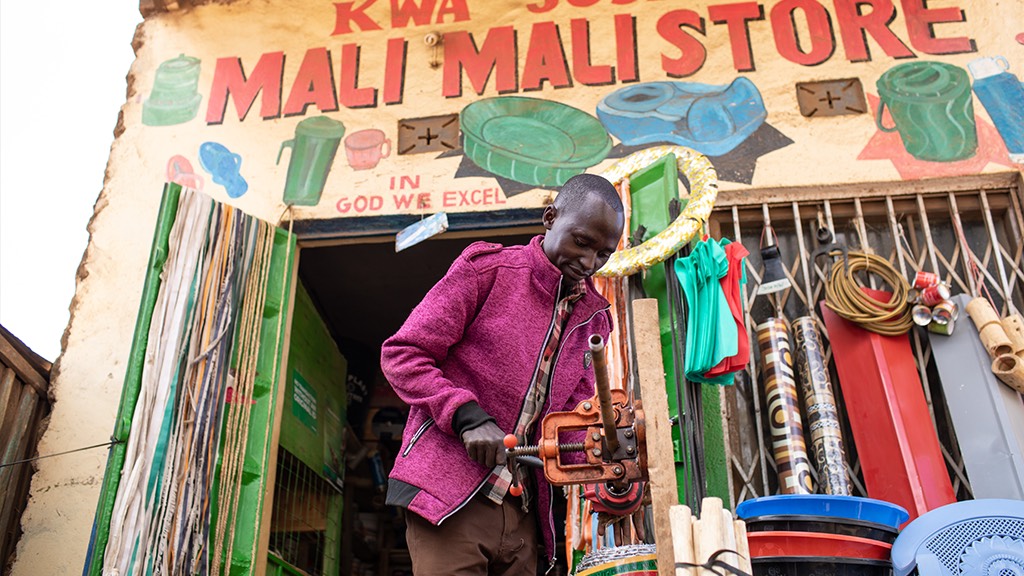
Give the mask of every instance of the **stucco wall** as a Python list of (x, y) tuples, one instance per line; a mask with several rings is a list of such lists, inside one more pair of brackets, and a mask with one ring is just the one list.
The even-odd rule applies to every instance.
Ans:
[[(878, 131), (872, 110), (880, 76), (897, 66), (929, 60), (964, 70), (969, 62), (982, 57), (1005, 56), (1012, 73), (1024, 68), (1024, 4), (1019, 0), (931, 0), (874, 1), (880, 16), (862, 34), (846, 0), (793, 0), (736, 3), (599, 0), (512, 2), (457, 0), (318, 2), (287, 0), (244, 0), (151, 17), (140, 28), (121, 134), (112, 148), (107, 180), (90, 227), (91, 238), (81, 268), (64, 351), (54, 372), (54, 412), (39, 449), (43, 455), (100, 442), (109, 436), (120, 393), (160, 191), (167, 178), (202, 186), (205, 193), (276, 223), (285, 212), (284, 191), (294, 149), (277, 154), (301, 121), (324, 115), (344, 125), (346, 134), (377, 128), (392, 143), (389, 157), (349, 160), (342, 140), (323, 186), (311, 186), (312, 205), (294, 206), (293, 219), (310, 219), (538, 207), (551, 197), (557, 156), (590, 147), (588, 171), (601, 171), (632, 150), (621, 139), (651, 137), (636, 121), (626, 127), (596, 118), (598, 103), (617, 90), (668, 80), (692, 84), (676, 86), (676, 105), (657, 113), (666, 117), (690, 106), (692, 129), (682, 120), (668, 135), (707, 153), (720, 172), (722, 189), (788, 188), (842, 182), (870, 182), (1018, 170), (983, 103), (976, 97), (947, 101), (973, 105), (973, 114), (929, 121), (924, 136), (897, 122), (901, 134)], [(532, 185), (522, 173), (498, 162), (488, 171), (457, 152), (399, 153), (399, 125), (435, 115), (457, 115), (472, 103), (495, 96), (521, 96), (545, 101), (541, 106), (584, 123), (586, 130), (567, 131), (568, 144), (524, 163), (541, 172), (543, 188)], [(81, 571), (106, 454), (97, 450), (38, 461), (14, 574), (76, 574)], [(800, 115), (796, 82), (859, 78), (868, 103), (863, 112), (829, 118)], [(504, 99), (503, 114), (536, 130), (565, 129), (559, 122)], [(945, 160), (922, 160), (922, 140), (946, 137), (951, 142), (932, 146)], [(353, 88), (352, 72), (361, 88), (376, 88), (376, 105), (351, 108), (368, 95)], [(178, 60), (169, 74), (158, 79), (158, 66), (181, 55), (198, 60)], [(732, 130), (726, 118), (756, 123), (747, 133)], [(956, 147), (972, 130), (979, 144), (973, 150)], [(473, 46), (495, 57), (494, 69), (471, 50)], [(801, 33), (801, 54), (787, 27), (794, 24)], [(484, 138), (484, 144), (497, 145), (507, 128)], [(423, 41), (433, 31), (443, 40), (435, 49)], [(857, 39), (867, 35), (867, 54), (857, 54)], [(718, 101), (706, 99), (740, 78)], [(246, 182), (245, 191), (233, 180), (232, 165)], [(603, 65), (616, 67), (614, 83), (608, 81)], [(262, 90), (248, 99), (243, 92), (262, 82)], [(516, 50), (501, 43), (514, 34)], [(433, 5), (420, 17), (409, 10)], [(608, 129), (610, 150), (600, 153)], [(581, 39), (589, 32), (589, 55)]]

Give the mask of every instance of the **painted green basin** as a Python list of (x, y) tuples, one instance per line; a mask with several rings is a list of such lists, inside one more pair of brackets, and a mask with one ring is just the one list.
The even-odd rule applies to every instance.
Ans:
[(470, 104), (463, 109), (460, 116), (460, 122), (464, 137), (464, 153), (480, 167), (497, 175), (527, 184), (539, 186), (560, 186), (569, 178), (602, 161), (611, 149), (611, 141), (601, 122), (581, 110), (557, 102), (531, 98), (509, 96), (484, 99)]

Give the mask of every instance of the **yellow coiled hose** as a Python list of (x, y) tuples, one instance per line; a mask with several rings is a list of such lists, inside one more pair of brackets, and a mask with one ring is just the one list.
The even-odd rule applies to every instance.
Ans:
[[(901, 335), (907, 333), (913, 325), (912, 311), (908, 304), (909, 286), (907, 282), (888, 260), (877, 255), (850, 251), (848, 255), (847, 266), (843, 266), (841, 260), (834, 263), (826, 283), (826, 305), (842, 317), (856, 323), (867, 330), (883, 335)], [(862, 270), (876, 275), (893, 288), (893, 295), (889, 302), (882, 302), (863, 292), (855, 277), (855, 273)]]

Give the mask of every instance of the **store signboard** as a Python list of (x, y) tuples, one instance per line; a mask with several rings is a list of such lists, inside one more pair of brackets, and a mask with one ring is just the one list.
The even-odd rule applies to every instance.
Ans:
[(664, 143), (688, 146), (711, 158), (724, 189), (898, 180), (1018, 169), (1024, 154), (1007, 111), (1017, 106), (1019, 82), (977, 95), (980, 85), (1013, 75), (1021, 65), (1019, 19), (1004, 7), (979, 0), (873, 2), (798, 0), (751, 2), (604, 0), (362, 0), (341, 2), (249, 0), (154, 16), (145, 22), (132, 80), (140, 94), (126, 104), (122, 140), (138, 155), (114, 155), (115, 168), (196, 187), (276, 222), (290, 206), (290, 218), (309, 219), (499, 210), (542, 207), (567, 178), (582, 171), (599, 172), (638, 149)]

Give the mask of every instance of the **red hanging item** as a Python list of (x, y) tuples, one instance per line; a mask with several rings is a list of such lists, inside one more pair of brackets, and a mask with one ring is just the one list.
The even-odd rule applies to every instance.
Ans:
[[(931, 510), (956, 501), (936, 433), (926, 403), (914, 355), (906, 335), (886, 336), (870, 332), (839, 316), (826, 306), (821, 306), (822, 316), (826, 325), (848, 415), (861, 463), (868, 496), (900, 505), (908, 510), (911, 520)], [(891, 297), (891, 293), (865, 289), (866, 294), (885, 302)]]
[(725, 358), (709, 371), (705, 373), (705, 377), (709, 378), (739, 371), (747, 366), (750, 356), (750, 348), (749, 335), (745, 326), (742, 300), (741, 281), (743, 277), (743, 266), (744, 258), (749, 255), (749, 251), (739, 242), (731, 242), (724, 247), (728, 263), (728, 270), (725, 276), (720, 279), (720, 284), (738, 329), (738, 349), (737, 354)]

